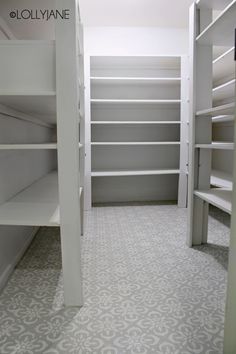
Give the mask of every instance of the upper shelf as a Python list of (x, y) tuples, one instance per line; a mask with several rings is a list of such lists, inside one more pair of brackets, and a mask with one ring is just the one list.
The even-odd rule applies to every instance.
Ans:
[(91, 145), (94, 146), (125, 146), (132, 145), (130, 146), (141, 145), (151, 145), (155, 146), (166, 145), (180, 145), (180, 142), (176, 141), (176, 142), (171, 141), (171, 142), (164, 141), (160, 142), (155, 142), (149, 141), (151, 142), (92, 142)]
[(131, 176), (142, 176), (161, 175), (177, 175), (181, 172), (177, 169), (158, 169), (156, 170), (114, 170), (92, 171), (91, 175), (93, 176), (91, 177), (112, 177)]
[(232, 46), (234, 43), (234, 31), (235, 27), (236, 9), (236, 0), (233, 0), (221, 13), (213, 22), (202, 31), (196, 39), (199, 44), (209, 45), (228, 46)]
[(181, 79), (182, 78), (162, 78), (142, 77), (91, 77), (91, 82), (95, 84), (152, 84), (173, 85), (180, 85)]
[(224, 142), (211, 142), (213, 143), (205, 144), (197, 144), (196, 143), (195, 148), (207, 149), (211, 149), (226, 150), (234, 150), (234, 143)]
[(11, 199), (0, 206), (0, 225), (14, 225), (37, 226), (59, 226), (60, 222), (58, 194), (58, 177), (56, 172), (52, 172), (34, 183)]
[(229, 5), (232, 0), (199, 0), (195, 3), (197, 3), (198, 8), (204, 8), (218, 10), (222, 10), (227, 6)]
[(232, 208), (232, 193), (233, 192), (228, 189), (221, 188), (217, 188), (217, 189), (214, 188), (209, 190), (203, 191), (194, 191), (194, 194), (208, 203), (215, 206), (220, 209), (227, 213), (231, 214)]

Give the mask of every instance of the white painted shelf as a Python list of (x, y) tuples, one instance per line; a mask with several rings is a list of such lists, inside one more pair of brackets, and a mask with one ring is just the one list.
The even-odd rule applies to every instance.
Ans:
[(91, 103), (94, 104), (150, 104), (169, 105), (180, 105), (181, 101), (182, 100), (177, 99), (169, 100), (158, 100), (138, 99), (91, 99)]
[(182, 123), (179, 121), (91, 121), (91, 125), (159, 125), (157, 124), (164, 125), (179, 125)]
[(45, 149), (43, 150), (57, 149), (57, 144), (55, 143), (42, 143), (40, 144), (0, 144), (0, 150), (38, 150)]
[(155, 146), (168, 145), (180, 145), (180, 142), (168, 142), (162, 141), (164, 142), (91, 142), (91, 145), (94, 146), (130, 146), (149, 145)]
[(91, 82), (94, 84), (123, 84), (121, 83), (128, 84), (160, 84), (164, 85), (168, 84), (173, 85), (180, 85), (181, 79), (182, 78), (175, 77), (171, 78), (167, 77), (168, 78), (162, 77), (158, 78), (160, 77), (155, 78), (151, 77), (91, 77)]
[(215, 206), (220, 209), (229, 214), (231, 214), (232, 208), (232, 193), (233, 192), (228, 189), (220, 188), (214, 188), (209, 190), (203, 191), (194, 191), (195, 196), (199, 197), (200, 198), (210, 204)]
[(230, 115), (234, 114), (235, 104), (236, 103), (230, 103), (228, 104), (227, 104), (211, 108), (199, 111), (196, 114), (196, 116), (213, 116), (211, 117), (222, 115)]
[(210, 144), (197, 144), (196, 143), (195, 148), (208, 149), (215, 149), (230, 150), (234, 150), (234, 143), (222, 142), (213, 142)]
[(219, 10), (223, 10), (231, 1), (232, 0), (198, 0), (196, 3), (199, 8), (203, 8)]
[(160, 169), (158, 170), (126, 170), (106, 171), (92, 171), (91, 175), (93, 176), (91, 177), (101, 177), (120, 176), (139, 176), (158, 175), (175, 175), (180, 173), (180, 170), (174, 169)]
[(235, 118), (234, 115), (225, 115), (221, 116), (217, 116), (212, 118), (212, 122), (215, 123), (233, 122)]
[(58, 176), (56, 172), (52, 172), (34, 183), (11, 199), (0, 206), (0, 225), (14, 225), (37, 226), (59, 226), (60, 222), (59, 212), (58, 189)]
[(235, 71), (234, 52), (234, 47), (231, 47), (231, 48), (216, 58), (213, 62), (213, 76), (214, 82), (218, 82), (220, 80), (225, 77), (230, 77)]
[(196, 39), (199, 44), (210, 45), (227, 46), (231, 46), (234, 42), (234, 31), (235, 27), (236, 9), (236, 0), (234, 0), (228, 5), (212, 23), (204, 29)]
[(212, 186), (223, 188), (228, 188), (228, 189), (232, 190), (233, 186), (233, 176), (229, 174), (222, 171), (216, 170), (212, 170), (211, 176), (211, 180), (210, 181)]
[(227, 98), (233, 98), (235, 93), (235, 84), (236, 80), (234, 79), (231, 80), (214, 88), (212, 92), (213, 92), (213, 100), (219, 101), (217, 100), (223, 100)]

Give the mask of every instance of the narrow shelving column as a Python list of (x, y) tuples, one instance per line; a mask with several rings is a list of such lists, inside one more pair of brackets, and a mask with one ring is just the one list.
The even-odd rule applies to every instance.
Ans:
[[(81, 233), (79, 191), (80, 186), (79, 165), (79, 131), (78, 127), (79, 109), (78, 64), (79, 44), (77, 27), (79, 19), (77, 4), (76, 0), (68, 0), (66, 5), (70, 12), (70, 20), (58, 20), (56, 23), (56, 45), (57, 101), (57, 124), (58, 146), (58, 163), (59, 185), (60, 214), (61, 226), (61, 239), (65, 304), (68, 306), (82, 306), (83, 302), (82, 293), (81, 264), (81, 252), (80, 237)], [(58, 10), (62, 10), (65, 4), (63, 0), (57, 0), (56, 5)]]
[[(196, 245), (206, 242), (207, 237), (208, 217), (208, 203), (194, 194), (194, 190), (209, 190), (210, 186), (211, 162), (211, 149), (200, 149), (195, 146), (197, 144), (209, 144), (212, 142), (211, 129), (211, 117), (203, 114), (197, 117), (197, 111), (203, 110), (208, 107), (212, 107), (212, 45), (201, 46), (196, 39), (199, 32), (211, 22), (212, 16), (212, 11), (206, 8), (202, 9), (197, 9), (196, 3), (193, 3), (190, 9), (190, 98), (189, 147), (189, 172), (188, 195), (188, 237), (187, 242), (189, 246)], [(201, 16), (201, 24), (198, 17)]]

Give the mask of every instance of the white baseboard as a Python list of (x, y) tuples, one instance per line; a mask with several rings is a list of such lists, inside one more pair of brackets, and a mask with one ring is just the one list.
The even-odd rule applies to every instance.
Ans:
[(39, 229), (39, 227), (35, 227), (32, 232), (29, 236), (26, 241), (20, 249), (16, 255), (11, 261), (11, 262), (0, 275), (0, 292), (2, 291), (8, 281), (16, 266), (21, 259), (27, 249), (35, 236), (37, 233)]

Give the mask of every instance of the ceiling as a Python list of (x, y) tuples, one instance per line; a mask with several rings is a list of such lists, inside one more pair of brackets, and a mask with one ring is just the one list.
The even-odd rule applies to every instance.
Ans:
[[(193, 0), (79, 0), (82, 21), (85, 26), (103, 26), (146, 27), (169, 27), (184, 28), (188, 26), (188, 9)], [(51, 9), (54, 5), (54, 0), (0, 0), (0, 15), (5, 20), (16, 37), (20, 39), (39, 38), (43, 39), (48, 37), (52, 37), (53, 33), (53, 21), (20, 20), (12, 19), (8, 16), (11, 10), (20, 9)]]

